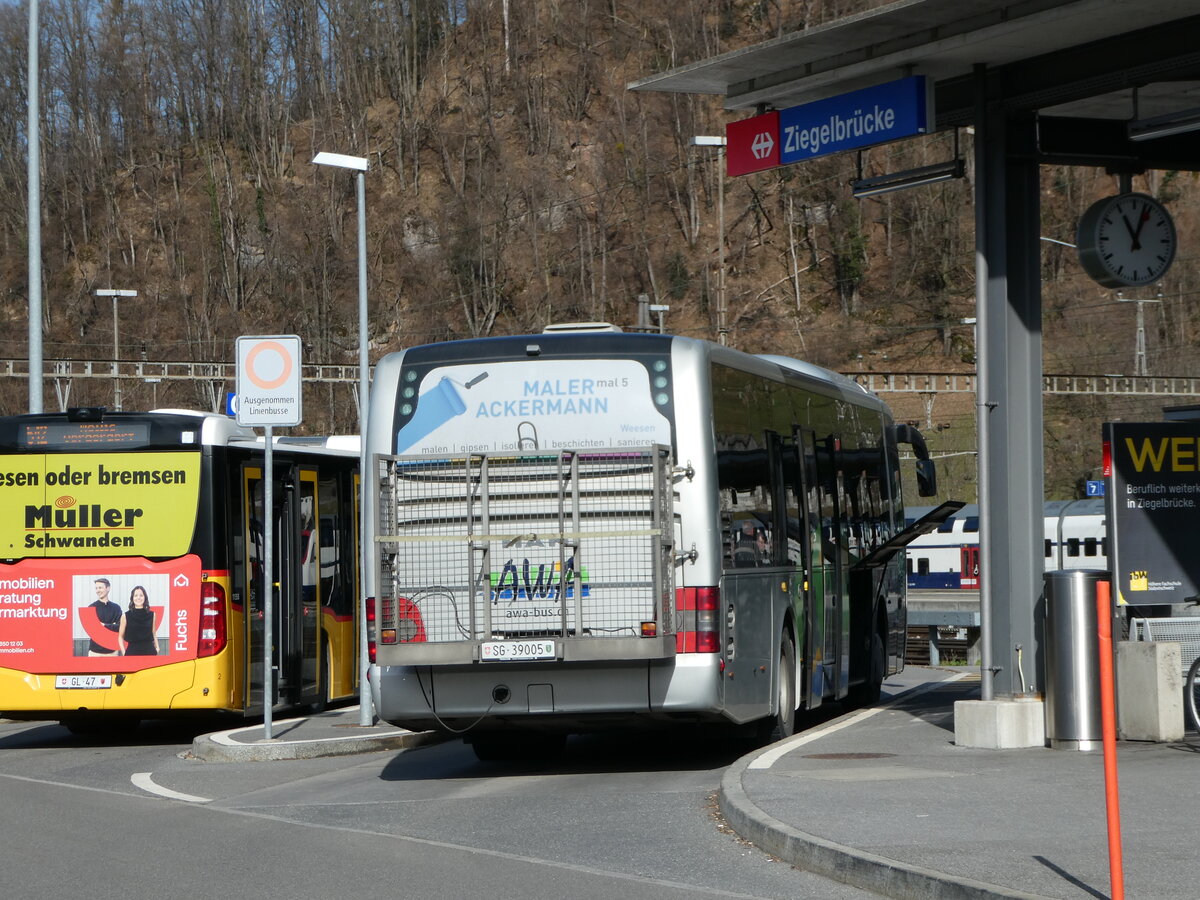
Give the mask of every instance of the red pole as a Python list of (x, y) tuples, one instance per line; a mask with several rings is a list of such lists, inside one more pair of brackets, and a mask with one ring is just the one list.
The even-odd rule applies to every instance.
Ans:
[(1111, 608), (1111, 586), (1108, 580), (1099, 580), (1096, 594), (1099, 650), (1100, 699), (1110, 870), (1111, 900), (1124, 900), (1124, 894), (1117, 764)]

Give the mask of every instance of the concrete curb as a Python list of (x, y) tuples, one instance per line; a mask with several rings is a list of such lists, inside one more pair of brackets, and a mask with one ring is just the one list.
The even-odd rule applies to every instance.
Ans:
[(749, 765), (759, 755), (757, 752), (741, 758), (727, 769), (722, 779), (719, 795), (719, 807), (730, 827), (740, 836), (766, 852), (807, 871), (844, 883), (900, 900), (1053, 900), (1045, 897), (958, 877), (893, 860), (826, 840), (803, 832), (766, 814), (751, 801), (743, 786), (742, 778)]
[(367, 735), (352, 735), (302, 740), (273, 740), (241, 741), (234, 739), (233, 735), (263, 729), (261, 725), (229, 731), (198, 736), (193, 741), (190, 757), (206, 762), (237, 762), (311, 759), (389, 750), (404, 750), (444, 740), (442, 736), (432, 732), (413, 732), (398, 730)]

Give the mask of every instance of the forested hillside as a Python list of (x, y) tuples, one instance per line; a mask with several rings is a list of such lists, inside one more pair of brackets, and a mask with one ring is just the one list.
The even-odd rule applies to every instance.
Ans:
[[(718, 157), (690, 144), (694, 135), (721, 134), (729, 119), (718, 99), (628, 92), (630, 80), (877, 5), (847, 0), (440, 0), (258, 0), (41, 0), (42, 226), (45, 358), (112, 359), (112, 310), (95, 288), (135, 288), (140, 296), (121, 307), (123, 357), (228, 362), (239, 334), (296, 333), (304, 338), (306, 363), (357, 363), (357, 299), (354, 183), (351, 175), (311, 164), (319, 149), (366, 157), (371, 359), (408, 344), (467, 336), (535, 331), (552, 321), (597, 320), (634, 325), (639, 293), (669, 307), (668, 330), (712, 339), (716, 333)], [(857, 202), (849, 194), (856, 160), (840, 157), (726, 181), (725, 206), (729, 343), (741, 349), (799, 356), (842, 371), (971, 371), (975, 264), (971, 178)], [(0, 15), (0, 358), (27, 357), (26, 189), (27, 7), (4, 3)], [(1067, 247), (1046, 241), (1044, 258), (1046, 372), (1127, 373), (1134, 369), (1135, 307), (1090, 282)], [(1195, 181), (1191, 174), (1154, 172), (1133, 185), (1171, 203), (1185, 248), (1161, 290), (1165, 302), (1146, 306), (1149, 370), (1159, 374), (1193, 374), (1198, 314)], [(1053, 401), (1047, 409), (1053, 492), (1067, 497), (1095, 463), (1095, 420), (1157, 415), (1156, 405)], [(973, 495), (973, 397), (898, 403), (900, 414), (935, 433), (958, 492)], [(1077, 218), (1094, 198), (1116, 192), (1116, 179), (1097, 170), (1045, 169), (1042, 235), (1071, 243)], [(868, 173), (945, 160), (955, 151), (948, 133), (867, 153)], [(307, 429), (353, 431), (358, 420), (348, 393), (305, 398)], [(98, 380), (74, 384), (71, 403), (109, 403), (112, 385)], [(25, 382), (0, 382), (0, 409), (7, 414), (26, 408)], [(212, 398), (196, 387), (158, 400), (177, 406), (210, 406)], [(126, 392), (125, 408), (151, 404), (148, 385)], [(962, 133), (962, 152), (970, 161), (971, 135)]]

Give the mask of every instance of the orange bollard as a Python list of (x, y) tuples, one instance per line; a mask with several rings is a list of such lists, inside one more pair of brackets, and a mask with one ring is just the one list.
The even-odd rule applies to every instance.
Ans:
[(1124, 900), (1124, 892), (1117, 763), (1111, 600), (1111, 583), (1105, 579), (1097, 582), (1097, 613), (1099, 652), (1100, 699), (1110, 871), (1110, 888), (1112, 900)]

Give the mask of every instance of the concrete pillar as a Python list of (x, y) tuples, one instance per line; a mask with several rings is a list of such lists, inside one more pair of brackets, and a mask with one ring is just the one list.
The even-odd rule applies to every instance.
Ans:
[(1116, 644), (1116, 669), (1118, 716), (1118, 731), (1121, 738), (1127, 740), (1166, 742), (1182, 740), (1184, 735), (1183, 680), (1180, 643), (1176, 642), (1145, 642), (1123, 641)]

